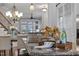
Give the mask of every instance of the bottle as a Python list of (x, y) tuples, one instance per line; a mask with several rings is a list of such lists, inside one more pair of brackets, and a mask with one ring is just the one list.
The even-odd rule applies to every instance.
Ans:
[(62, 33), (61, 34), (61, 41), (62, 43), (66, 43), (67, 41), (67, 35), (65, 30), (63, 29)]

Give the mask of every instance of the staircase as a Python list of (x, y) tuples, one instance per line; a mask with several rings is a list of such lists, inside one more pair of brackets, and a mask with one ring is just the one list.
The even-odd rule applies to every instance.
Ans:
[[(27, 41), (25, 42), (26, 41), (21, 38), (20, 37), (18, 41), (21, 45), (22, 46), (26, 49), (30, 56), (32, 50), (31, 49), (29, 46), (28, 42)], [(28, 37), (27, 39), (29, 39)]]
[[(0, 21), (0, 36), (8, 36), (9, 32), (9, 26), (12, 26), (11, 22), (3, 15), (4, 14), (0, 12), (0, 18), (1, 16)], [(31, 51), (31, 50), (27, 42), (27, 40), (25, 44), (24, 41), (21, 39), (23, 38), (18, 38), (18, 39), (20, 42), (28, 52), (30, 55)], [(21, 33), (19, 31), (16, 32)], [(28, 38), (27, 37), (27, 39), (28, 39)]]
[(0, 28), (0, 36), (4, 36), (8, 35), (8, 31), (4, 31), (6, 30), (4, 28)]

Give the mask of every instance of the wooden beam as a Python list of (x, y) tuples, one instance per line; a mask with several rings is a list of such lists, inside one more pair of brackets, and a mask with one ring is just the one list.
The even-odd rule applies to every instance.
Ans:
[[(12, 26), (12, 23), (5, 17), (1, 11), (0, 12), (0, 13), (8, 23)], [(0, 23), (8, 32), (8, 28), (5, 28), (7, 27), (0, 22)], [(16, 31), (20, 34), (20, 33), (17, 29)]]
[(0, 12), (0, 13), (11, 26), (13, 24), (5, 17), (1, 11)]
[(8, 32), (8, 28), (7, 30), (6, 26), (4, 26), (0, 21), (0, 23)]

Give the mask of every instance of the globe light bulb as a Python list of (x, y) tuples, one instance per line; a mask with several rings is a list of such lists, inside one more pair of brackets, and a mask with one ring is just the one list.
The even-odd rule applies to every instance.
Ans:
[(45, 8), (43, 8), (42, 11), (45, 12), (48, 10)]
[(15, 12), (16, 17), (19, 13), (18, 11), (15, 11)]
[(8, 16), (12, 17), (12, 15), (10, 11), (7, 11), (6, 14), (6, 16)]
[(76, 21), (79, 22), (79, 18), (76, 18)]

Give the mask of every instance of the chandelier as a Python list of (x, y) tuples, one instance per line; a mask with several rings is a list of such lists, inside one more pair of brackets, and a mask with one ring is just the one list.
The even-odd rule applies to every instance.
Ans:
[(16, 8), (16, 6), (14, 5), (11, 11), (7, 11), (6, 14), (6, 15), (9, 19), (13, 20), (14, 23), (20, 19), (23, 15), (23, 13), (18, 11)]

